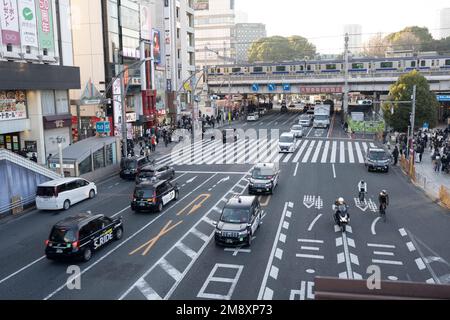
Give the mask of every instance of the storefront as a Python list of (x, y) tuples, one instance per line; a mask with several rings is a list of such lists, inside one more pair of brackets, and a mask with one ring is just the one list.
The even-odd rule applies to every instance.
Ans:
[(0, 121), (1, 125), (0, 132), (0, 148), (4, 148), (14, 152), (18, 152), (22, 150), (21, 137), (20, 132), (27, 129), (27, 125), (23, 126), (24, 122), (19, 120), (27, 119), (27, 104), (26, 91), (22, 90), (6, 90), (4, 91), (0, 91)]

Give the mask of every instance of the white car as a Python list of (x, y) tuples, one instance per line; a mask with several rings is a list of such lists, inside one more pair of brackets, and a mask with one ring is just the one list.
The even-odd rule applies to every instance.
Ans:
[(299, 116), (298, 124), (304, 127), (308, 127), (312, 126), (313, 122), (313, 117), (307, 114), (306, 114)]
[(280, 153), (283, 152), (291, 153), (295, 152), (296, 146), (296, 140), (295, 136), (291, 133), (284, 133), (279, 137), (278, 148)]
[(37, 187), (36, 200), (35, 200), (37, 209), (42, 210), (61, 210), (59, 209), (69, 210), (70, 206), (86, 199), (90, 199), (95, 197), (97, 193), (97, 186), (93, 183), (81, 178), (62, 178), (42, 183)]
[(259, 117), (258, 116), (256, 113), (250, 113), (252, 114), (248, 114), (247, 119), (247, 121), (257, 121)]
[(293, 134), (295, 138), (302, 138), (303, 136), (303, 127), (300, 125), (293, 125), (291, 128), (290, 133), (292, 133)]

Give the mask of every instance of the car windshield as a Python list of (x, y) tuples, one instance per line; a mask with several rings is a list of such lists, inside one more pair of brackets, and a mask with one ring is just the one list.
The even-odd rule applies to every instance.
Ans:
[(133, 159), (134, 160), (130, 159), (125, 159), (123, 163), (122, 164), (122, 168), (125, 169), (136, 169), (137, 165), (137, 162)]
[(50, 197), (55, 196), (55, 188), (53, 187), (47, 187), (39, 186), (37, 189), (36, 195), (38, 196), (45, 197)]
[(65, 228), (60, 228), (54, 227), (51, 233), (50, 237), (50, 241), (55, 242), (62, 243), (60, 242), (67, 243), (73, 242), (77, 241), (76, 236), (76, 234), (74, 230)]
[(293, 125), (292, 130), (302, 130), (302, 127), (300, 126), (294, 126)]
[(326, 115), (316, 115), (315, 118), (315, 120), (327, 120), (329, 117)]
[(257, 179), (270, 179), (272, 178), (273, 174), (272, 170), (263, 168), (255, 168), (252, 172), (252, 178)]
[(135, 197), (140, 199), (147, 198), (152, 198), (154, 193), (154, 189), (152, 188), (137, 188), (135, 191), (134, 195)]
[(373, 160), (387, 160), (388, 158), (387, 154), (385, 152), (381, 151), (371, 151), (369, 154), (369, 158)]
[(138, 176), (140, 178), (149, 178), (154, 176), (155, 172), (154, 170), (148, 170), (144, 171), (141, 171)]
[(292, 136), (281, 136), (279, 140), (280, 142), (285, 143), (292, 143), (294, 139)]
[(249, 210), (247, 209), (233, 208), (224, 208), (222, 214), (221, 219), (219, 219), (223, 222), (230, 223), (246, 223), (248, 222)]

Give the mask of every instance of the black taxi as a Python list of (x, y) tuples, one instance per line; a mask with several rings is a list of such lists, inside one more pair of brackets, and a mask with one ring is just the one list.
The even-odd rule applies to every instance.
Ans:
[(123, 226), (122, 217), (113, 219), (100, 214), (94, 215), (86, 213), (82, 213), (74, 216), (69, 217), (57, 223), (53, 226), (48, 239), (44, 242), (46, 246), (45, 251), (46, 257), (51, 260), (70, 258), (78, 258), (84, 261), (88, 261), (92, 258), (92, 253), (112, 241), (121, 239), (123, 234)]
[(133, 198), (131, 204), (131, 209), (134, 211), (156, 210), (158, 212), (162, 212), (163, 207), (172, 201), (176, 201), (179, 196), (179, 190), (178, 185), (170, 182), (166, 180), (159, 180), (156, 178), (152, 178), (151, 180), (140, 183), (136, 186), (133, 194)]

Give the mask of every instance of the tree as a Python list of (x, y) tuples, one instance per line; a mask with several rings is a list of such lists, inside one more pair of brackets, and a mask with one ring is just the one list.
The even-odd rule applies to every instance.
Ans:
[[(431, 128), (435, 127), (437, 123), (437, 109), (439, 106), (435, 95), (430, 90), (429, 84), (425, 77), (415, 70), (410, 72), (410, 73), (400, 76), (396, 83), (391, 86), (389, 94), (389, 100), (394, 101), (410, 101), (413, 93), (413, 86), (416, 85), (416, 103), (415, 124), (415, 128), (422, 127), (423, 123), (428, 122)], [(392, 127), (395, 130), (402, 132), (406, 132), (408, 127), (410, 124), (410, 114), (412, 111), (412, 103), (397, 103), (385, 103), (382, 107), (385, 119), (388, 125)]]
[(389, 46), (389, 43), (386, 38), (383, 37), (381, 33), (378, 33), (378, 34), (372, 37), (366, 42), (364, 46), (363, 53), (364, 56), (373, 57), (384, 57), (385, 55), (386, 50)]
[(280, 36), (273, 36), (271, 37), (263, 38), (253, 43), (248, 51), (249, 55), (249, 62), (276, 62), (296, 60), (302, 59), (306, 56), (312, 57), (316, 52), (316, 47), (312, 44), (308, 42), (306, 38), (299, 36), (284, 37)]
[(434, 41), (435, 41), (429, 31), (426, 27), (411, 26), (405, 28), (401, 31), (389, 34), (386, 39), (394, 50), (407, 50), (407, 49), (419, 51), (429, 51)]

